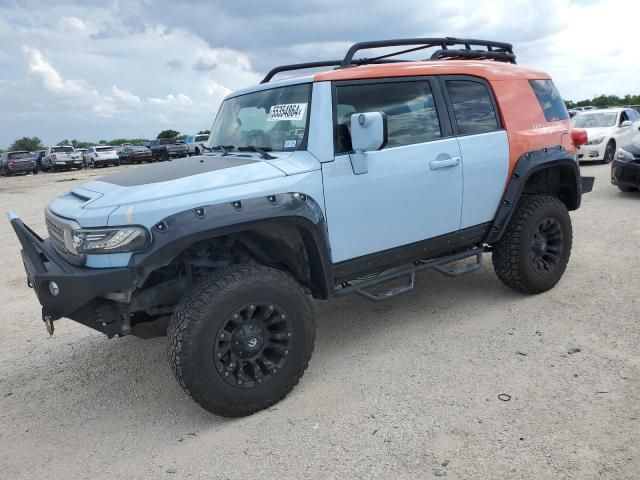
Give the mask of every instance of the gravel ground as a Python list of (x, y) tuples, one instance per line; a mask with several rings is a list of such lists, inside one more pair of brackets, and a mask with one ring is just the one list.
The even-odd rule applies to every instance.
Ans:
[[(640, 267), (640, 194), (622, 194), (608, 182), (609, 166), (583, 166), (583, 174), (597, 176), (594, 192), (585, 196), (582, 209), (573, 213), (574, 248), (567, 272), (555, 290), (538, 296), (523, 296), (503, 287), (494, 274), (487, 255), (482, 270), (455, 280), (431, 272), (421, 273), (414, 292), (379, 305), (354, 297), (315, 303), (318, 331), (314, 357), (300, 384), (285, 400), (269, 410), (243, 419), (231, 420), (211, 416), (190, 400), (175, 382), (166, 360), (166, 339), (143, 340), (128, 338), (112, 340), (66, 319), (58, 322), (52, 339), (45, 331), (34, 294), (26, 286), (16, 238), (7, 221), (0, 221), (3, 264), (0, 287), (4, 295), (0, 318), (0, 478), (12, 479), (265, 478), (421, 478), (509, 479), (576, 478), (640, 479)], [(0, 210), (14, 209), (40, 233), (44, 233), (42, 210), (52, 196), (102, 172), (87, 171), (0, 179)], [(498, 395), (509, 394), (510, 401), (500, 401)]]

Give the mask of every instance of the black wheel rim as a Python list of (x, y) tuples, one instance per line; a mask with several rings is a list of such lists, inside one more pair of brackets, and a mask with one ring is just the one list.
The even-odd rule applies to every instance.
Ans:
[(213, 354), (216, 369), (227, 383), (240, 388), (252, 388), (270, 381), (283, 367), (290, 352), (293, 331), (291, 320), (283, 308), (274, 303), (250, 303), (236, 310), (226, 318), (215, 339)]
[(536, 272), (541, 274), (548, 273), (554, 270), (559, 263), (563, 252), (563, 239), (564, 239), (562, 226), (556, 218), (548, 217), (541, 221), (534, 232), (531, 244), (531, 261)]
[(614, 153), (614, 149), (612, 144), (608, 144), (605, 151), (605, 160), (608, 164), (609, 163), (612, 161)]

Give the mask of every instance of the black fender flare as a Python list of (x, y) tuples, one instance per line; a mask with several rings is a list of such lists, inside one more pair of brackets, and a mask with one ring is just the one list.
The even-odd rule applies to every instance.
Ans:
[(560, 167), (568, 169), (572, 172), (570, 176), (572, 184), (565, 200), (568, 210), (574, 210), (580, 207), (583, 190), (579, 166), (575, 156), (570, 154), (563, 146), (559, 145), (528, 152), (518, 159), (495, 215), (492, 226), (486, 239), (486, 243), (494, 243), (502, 237), (520, 197), (523, 193), (525, 186), (532, 175), (545, 169)]
[(247, 231), (268, 225), (283, 225), (296, 226), (299, 230), (308, 255), (313, 295), (318, 298), (327, 298), (333, 289), (334, 283), (327, 224), (321, 207), (313, 198), (303, 193), (289, 192), (242, 199), (227, 203), (199, 206), (170, 215), (159, 222), (151, 229), (154, 239), (149, 249), (133, 254), (128, 265), (135, 270), (136, 283), (139, 287), (152, 272), (170, 263), (182, 252), (194, 244), (214, 238)]

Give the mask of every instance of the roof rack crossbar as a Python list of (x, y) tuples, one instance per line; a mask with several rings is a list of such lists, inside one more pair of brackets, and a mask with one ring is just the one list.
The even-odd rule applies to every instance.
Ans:
[[(338, 67), (342, 64), (342, 60), (331, 60), (327, 61), (308, 62), (296, 64), (284, 65), (273, 68), (263, 79), (260, 83), (267, 83), (276, 75), (283, 72), (333, 66)], [(359, 60), (354, 60), (351, 66), (355, 66), (367, 64), (394, 63), (407, 62), (407, 60), (395, 59), (390, 59), (383, 61), (372, 59), (357, 59)]]
[[(513, 47), (510, 43), (473, 39), (463, 39), (451, 37), (439, 37), (437, 38), (416, 38), (360, 42), (351, 46), (342, 60), (333, 60), (310, 62), (278, 66), (272, 69), (263, 79), (260, 83), (267, 83), (276, 75), (283, 72), (324, 67), (330, 67), (345, 68), (369, 64), (404, 62), (408, 60), (390, 58), (400, 55), (434, 47), (440, 47), (440, 49), (434, 52), (428, 60), (453, 59), (472, 59), (493, 60), (516, 64), (516, 57), (513, 51)], [(359, 51), (364, 50), (403, 46), (412, 46), (405, 49), (369, 58), (354, 59), (355, 54)], [(487, 49), (475, 49), (471, 47), (484, 47)], [(448, 47), (458, 47), (453, 49)]]
[[(497, 60), (509, 61), (511, 63), (515, 63), (515, 57), (512, 45), (508, 43), (482, 40), (472, 39), (462, 39), (451, 37), (440, 37), (438, 38), (418, 38), (387, 40), (379, 41), (360, 42), (351, 46), (342, 61), (341, 67), (347, 67), (353, 64), (353, 58), (358, 51), (371, 49), (415, 45), (419, 46), (416, 50), (433, 46), (440, 46), (442, 50), (448, 50), (448, 46), (464, 45), (464, 49), (468, 51), (474, 51), (471, 46), (478, 46), (488, 48), (483, 52), (488, 52), (491, 46), (493, 51), (502, 54), (511, 54), (500, 58), (493, 55), (492, 59)], [(386, 58), (408, 52), (401, 51), (383, 56)]]
[(341, 65), (342, 61), (340, 60), (329, 60), (327, 61), (322, 61), (301, 63), (297, 64), (283, 65), (276, 67), (269, 71), (267, 75), (263, 79), (260, 83), (262, 84), (270, 81), (273, 77), (279, 73), (287, 71), (307, 69), (322, 67), (337, 66)]
[(430, 59), (432, 60), (449, 59), (486, 59), (506, 62), (515, 63), (515, 54), (504, 52), (471, 50), (461, 49), (458, 50), (442, 49), (433, 53)]

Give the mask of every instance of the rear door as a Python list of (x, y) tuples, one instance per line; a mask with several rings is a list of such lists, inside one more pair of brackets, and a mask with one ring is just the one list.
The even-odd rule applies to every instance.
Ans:
[(441, 76), (440, 80), (449, 111), (454, 133), (457, 137), (462, 157), (463, 195), (460, 228), (464, 229), (479, 226), (492, 221), (504, 191), (509, 171), (509, 145), (507, 133), (501, 124), (496, 103), (491, 88), (485, 80), (476, 77), (464, 76)]
[[(341, 82), (334, 83), (334, 109), (335, 161), (322, 164), (326, 211), (333, 261), (339, 262), (404, 246), (427, 256), (433, 245), (418, 242), (439, 237), (445, 245), (455, 237), (459, 228), (462, 194), (462, 173), (458, 142), (451, 134), (451, 127), (437, 80), (432, 77), (387, 79)], [(353, 113), (382, 112), (387, 115), (388, 141), (383, 150), (367, 152), (368, 173), (355, 175), (351, 163), (350, 118)], [(400, 258), (402, 254), (391, 252), (391, 260)]]

